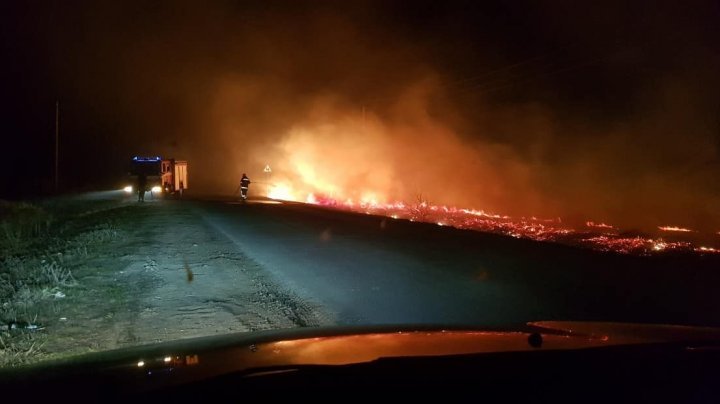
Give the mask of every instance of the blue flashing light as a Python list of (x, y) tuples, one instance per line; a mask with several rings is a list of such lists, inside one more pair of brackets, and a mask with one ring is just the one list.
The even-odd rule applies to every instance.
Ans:
[(134, 161), (143, 162), (157, 162), (162, 160), (160, 156), (150, 157), (145, 157), (135, 156), (131, 159)]

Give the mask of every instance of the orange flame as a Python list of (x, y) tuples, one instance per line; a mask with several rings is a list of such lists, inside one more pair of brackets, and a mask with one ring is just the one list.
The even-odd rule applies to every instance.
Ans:
[(693, 230), (686, 228), (679, 227), (675, 226), (658, 226), (658, 229), (662, 231), (675, 232), (693, 232)]
[(605, 222), (596, 223), (592, 221), (587, 221), (586, 224), (587, 227), (596, 228), (609, 229), (614, 230), (615, 228), (614, 226), (603, 223)]
[(292, 189), (289, 185), (285, 184), (278, 184), (271, 186), (267, 194), (267, 196), (272, 199), (282, 200), (289, 201), (297, 201), (297, 199), (293, 193)]

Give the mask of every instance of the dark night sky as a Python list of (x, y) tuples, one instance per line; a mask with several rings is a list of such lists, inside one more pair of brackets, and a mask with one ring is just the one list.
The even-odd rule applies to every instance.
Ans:
[(366, 109), (372, 128), (356, 148), (328, 158), (333, 161), (352, 161), (354, 169), (341, 170), (346, 187), (373, 186), (364, 156), (371, 155), (387, 163), (374, 174), (390, 178), (379, 188), (412, 194), (409, 184), (424, 184), (429, 175), (434, 189), (448, 188), (437, 202), (468, 204), (501, 212), (591, 217), (640, 226), (670, 222), (720, 230), (720, 96), (720, 2), (582, 2), (569, 1), (455, 2), (391, 1), (307, 2), (292, 1), (46, 2), (3, 2), (0, 8), (3, 164), (2, 197), (41, 194), (51, 189), (55, 98), (60, 99), (62, 114), (61, 174), (64, 189), (92, 189), (118, 185), (128, 156), (144, 154), (184, 157), (191, 162), (194, 190), (221, 193), (233, 188), (241, 171), (256, 175), (268, 159), (282, 166), (288, 152), (313, 144), (308, 156), (318, 157), (325, 127), (341, 128)]

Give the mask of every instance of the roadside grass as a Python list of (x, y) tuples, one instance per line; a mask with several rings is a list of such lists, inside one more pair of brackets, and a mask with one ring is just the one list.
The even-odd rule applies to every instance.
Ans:
[(41, 207), (27, 203), (15, 203), (0, 200), (0, 253), (3, 256), (19, 253), (30, 246), (40, 238), (44, 238), (48, 233), (54, 218), (51, 214)]
[(46, 334), (34, 333), (20, 333), (14, 336), (9, 336), (0, 332), (0, 365), (5, 366), (9, 365), (14, 366), (26, 364), (34, 362), (37, 358), (43, 354), (42, 349), (47, 339)]
[(73, 212), (66, 210), (51, 211), (47, 208), (23, 202), (15, 203), (0, 201), (0, 367), (21, 365), (42, 359), (46, 354), (42, 349), (48, 339), (47, 324), (57, 321), (58, 307), (68, 291), (80, 285), (72, 271), (85, 267), (96, 247), (111, 242), (119, 237), (120, 231), (101, 214), (95, 214), (80, 206)]

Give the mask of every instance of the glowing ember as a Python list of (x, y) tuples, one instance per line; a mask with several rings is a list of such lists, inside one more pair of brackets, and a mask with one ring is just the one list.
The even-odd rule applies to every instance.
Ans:
[(656, 242), (653, 246), (653, 250), (657, 251), (661, 251), (665, 249), (667, 246), (667, 244), (662, 242)]
[(586, 224), (587, 227), (611, 230), (615, 230), (615, 227), (611, 225), (606, 224), (602, 222), (600, 223), (596, 223), (592, 221), (587, 221)]
[[(424, 201), (411, 204), (400, 202), (384, 203), (378, 195), (371, 193), (363, 194), (358, 201), (348, 198), (335, 198), (319, 193), (309, 193), (305, 198), (299, 197), (287, 184), (276, 184), (269, 190), (268, 197), (275, 199), (294, 201), (304, 201), (309, 204), (373, 215), (383, 216), (395, 219), (404, 219), (414, 222), (433, 223), (437, 225), (500, 234), (516, 238), (553, 242), (611, 252), (640, 255), (661, 254), (673, 252), (720, 253), (720, 249), (706, 246), (697, 247), (686, 241), (666, 241), (662, 239), (636, 236), (631, 237), (619, 235), (619, 229), (603, 222), (586, 221), (585, 230), (581, 231), (564, 226), (561, 219), (544, 219), (533, 216), (515, 218), (481, 210), (432, 205)], [(685, 233), (694, 231), (689, 229), (672, 226), (659, 226), (660, 231)]]
[(330, 198), (313, 195), (307, 199), (313, 204), (358, 212), (414, 221), (432, 223), (443, 226), (501, 234), (516, 238), (524, 238), (533, 240), (554, 242), (599, 250), (628, 254), (646, 255), (664, 253), (672, 251), (682, 252), (719, 253), (719, 249), (708, 247), (694, 247), (691, 243), (682, 241), (672, 241), (642, 237), (625, 237), (617, 234), (618, 228), (605, 223), (585, 222), (590, 231), (581, 232), (563, 226), (560, 219), (541, 219), (536, 217), (524, 218), (515, 218), (473, 209), (460, 209), (453, 207), (432, 205), (425, 202), (409, 205), (399, 202), (385, 204), (370, 198), (365, 198), (357, 205), (347, 201), (343, 203)]
[(474, 210), (462, 209), (461, 211), (465, 213), (477, 216), (481, 216), (490, 218), (501, 219), (508, 219), (511, 217), (507, 216), (504, 216), (489, 214), (485, 212), (482, 210)]
[[(645, 251), (647, 250), (649, 246), (653, 246), (652, 250), (659, 251), (654, 248), (655, 244), (650, 240), (638, 237), (630, 238), (617, 238), (604, 235), (585, 239), (585, 241), (602, 251), (615, 251), (626, 254)], [(663, 246), (663, 249), (667, 246)]]
[(694, 231), (690, 229), (673, 226), (659, 226), (658, 229), (663, 231), (672, 232), (692, 232)]

